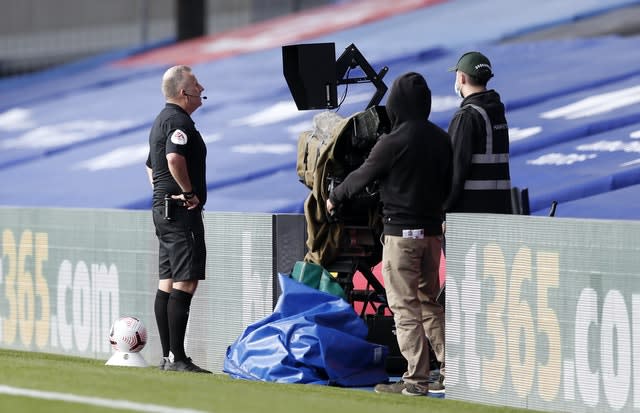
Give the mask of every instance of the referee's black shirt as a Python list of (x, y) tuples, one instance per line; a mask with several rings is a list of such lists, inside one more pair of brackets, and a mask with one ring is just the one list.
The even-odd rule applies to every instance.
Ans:
[(165, 194), (177, 195), (183, 192), (169, 171), (166, 155), (170, 153), (176, 153), (185, 157), (189, 176), (194, 191), (200, 201), (200, 207), (205, 205), (207, 196), (206, 183), (206, 146), (202, 137), (188, 113), (179, 106), (171, 103), (166, 103), (165, 107), (157, 116), (151, 129), (149, 137), (150, 152), (146, 164), (153, 171), (153, 206), (162, 206)]

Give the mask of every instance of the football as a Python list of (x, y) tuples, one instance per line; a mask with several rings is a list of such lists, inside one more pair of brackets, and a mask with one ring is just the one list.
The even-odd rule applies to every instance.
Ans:
[(141, 351), (144, 347), (147, 341), (147, 331), (142, 321), (135, 317), (129, 316), (118, 318), (110, 328), (109, 339), (113, 349), (120, 352), (135, 353)]

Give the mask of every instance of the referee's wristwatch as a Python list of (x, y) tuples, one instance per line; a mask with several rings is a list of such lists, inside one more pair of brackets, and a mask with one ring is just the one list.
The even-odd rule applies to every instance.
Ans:
[(189, 192), (182, 192), (182, 194), (185, 199), (185, 200), (189, 200), (193, 198), (195, 195), (196, 194), (192, 191), (187, 191)]

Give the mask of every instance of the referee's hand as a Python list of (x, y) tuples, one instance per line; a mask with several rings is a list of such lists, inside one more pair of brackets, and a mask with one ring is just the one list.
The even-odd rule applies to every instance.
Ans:
[(186, 207), (190, 210), (196, 208), (200, 203), (200, 201), (198, 197), (194, 194), (192, 198), (186, 199), (184, 195), (180, 194), (181, 195), (172, 195), (173, 200), (174, 199), (178, 199), (184, 201)]
[(187, 200), (185, 200), (185, 204), (189, 210), (196, 208), (200, 203), (200, 201), (196, 194), (191, 198)]

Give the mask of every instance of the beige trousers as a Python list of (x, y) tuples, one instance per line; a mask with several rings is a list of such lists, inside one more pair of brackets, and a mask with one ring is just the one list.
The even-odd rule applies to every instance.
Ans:
[(440, 363), (445, 362), (445, 324), (444, 309), (436, 300), (440, 290), (439, 279), (439, 268), (442, 243), (442, 236), (427, 236), (422, 239), (414, 239), (385, 235), (383, 250), (383, 267), (382, 271), (389, 307), (393, 312), (399, 349), (409, 364), (403, 376), (404, 382), (423, 384), (428, 382), (430, 369), (429, 350), (429, 341), (433, 347), (435, 355)]

